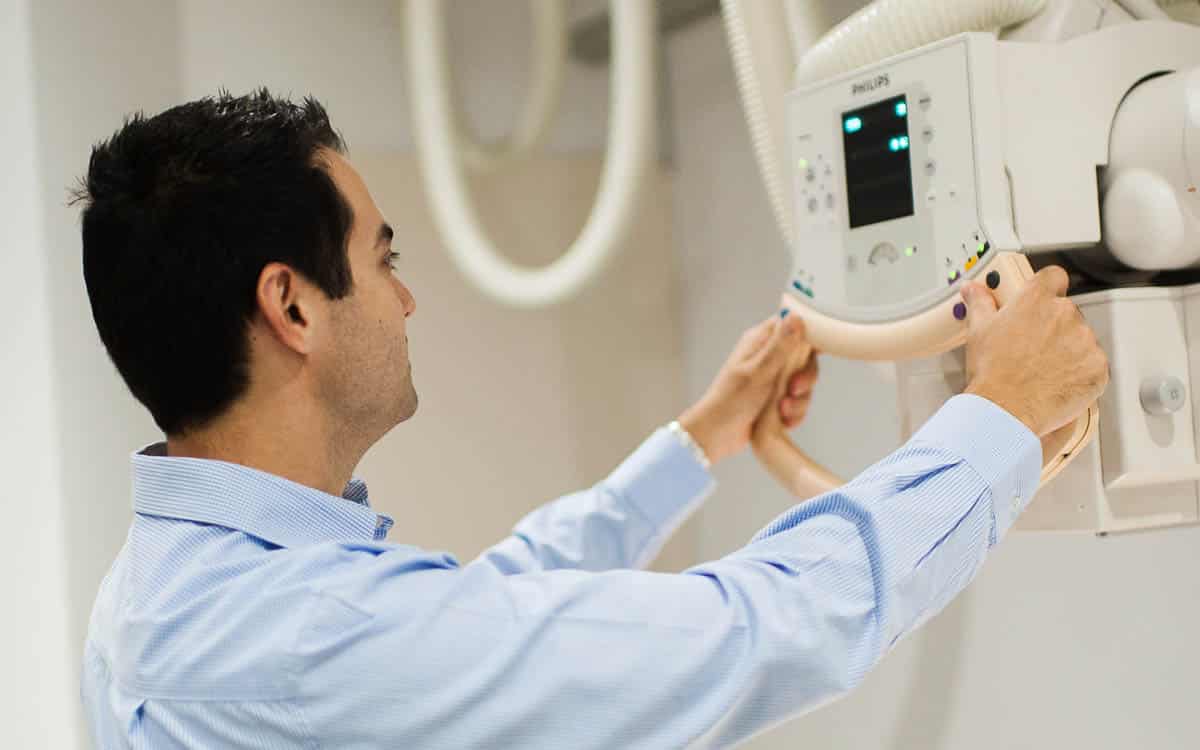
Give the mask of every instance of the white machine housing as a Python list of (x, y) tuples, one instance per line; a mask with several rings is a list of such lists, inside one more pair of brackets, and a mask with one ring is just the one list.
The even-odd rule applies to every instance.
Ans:
[[(1152, 177), (1135, 173), (1135, 187), (1155, 179), (1178, 212), (1160, 211), (1164, 199), (1149, 205), (1176, 222), (1173, 268), (1200, 262), (1200, 196), (1195, 192), (1200, 162), (1190, 154), (1200, 143), (1200, 87), (1182, 103), (1153, 85), (1164, 73), (1196, 80), (1195, 73), (1175, 73), (1200, 66), (1200, 28), (1162, 20), (1120, 24), (1057, 44), (1004, 41), (984, 32), (959, 35), (791, 93), (788, 108), (795, 204), (794, 266), (789, 290), (800, 302), (831, 318), (866, 325), (884, 325), (918, 316), (956, 296), (963, 280), (979, 275), (990, 253), (1094, 249), (1102, 243), (1102, 189), (1121, 181), (1116, 168), (1103, 184), (1115, 122), (1127, 96), (1139, 107), (1155, 109), (1168, 121), (1148, 133), (1159, 155), (1138, 153), (1138, 147), (1116, 149), (1121, 174), (1144, 168)], [(1112, 364), (1112, 383), (1100, 404), (1100, 437), (1048, 487), (1019, 523), (1020, 528), (1112, 532), (1197, 522), (1198, 443), (1192, 399), (1200, 364), (1200, 293), (1200, 287), (1110, 289), (1075, 300), (1098, 333)], [(960, 352), (900, 363), (898, 384), (906, 436), (963, 386)], [(1125, 255), (1138, 255), (1138, 227), (1156, 238), (1138, 189), (1128, 198), (1108, 193), (1103, 222), (1125, 241)], [(872, 130), (875, 152), (850, 140), (871, 125), (863, 114), (893, 116), (893, 133)], [(1124, 142), (1153, 114), (1122, 113)], [(885, 208), (855, 209), (854, 200), (882, 194)], [(906, 135), (905, 147), (883, 156), (877, 150)], [(908, 186), (895, 152), (907, 152)], [(872, 174), (860, 160), (888, 161)], [(894, 191), (909, 188), (912, 208)]]
[[(1097, 169), (1109, 163), (1109, 135), (1122, 99), (1144, 79), (1200, 65), (1200, 28), (1172, 22), (1140, 22), (1111, 27), (1059, 44), (1008, 42), (986, 33), (961, 34), (789, 94), (789, 109), (796, 219), (792, 289), (798, 298), (821, 312), (839, 319), (870, 323), (910, 317), (957, 293), (957, 281), (977, 274), (980, 255), (1005, 250), (1029, 253), (1095, 245), (1101, 240), (1100, 197)], [(913, 212), (909, 215), (851, 228), (843, 116), (898, 96), (907, 98)]]

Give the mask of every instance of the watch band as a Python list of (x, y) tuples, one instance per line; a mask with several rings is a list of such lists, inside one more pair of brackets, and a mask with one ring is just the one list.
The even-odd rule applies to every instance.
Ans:
[(682, 426), (677, 420), (671, 422), (667, 427), (669, 431), (676, 435), (677, 439), (687, 448), (692, 452), (696, 459), (706, 470), (711, 468), (711, 462), (701, 447), (690, 434)]

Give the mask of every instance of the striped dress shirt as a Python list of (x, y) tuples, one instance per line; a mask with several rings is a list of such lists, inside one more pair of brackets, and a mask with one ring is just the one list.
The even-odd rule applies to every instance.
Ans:
[(603, 482), (538, 508), (518, 523), (510, 535), (465, 565), (446, 553), (385, 541), (393, 521), (370, 510), (365, 485), (353, 480), (340, 498), (235, 464), (165, 456), (161, 444), (133, 456), (134, 519), (126, 542), (101, 585), (91, 619), (83, 663), (82, 697), (93, 738), (99, 748), (436, 748), (724, 748), (853, 689), (898, 640), (945, 606), (968, 582), (1038, 488), (1041, 443), (1019, 422), (984, 398), (954, 397), (905, 445), (838, 490), (790, 508), (737, 551), (674, 575), (639, 570), (715, 484), (693, 454), (666, 429), (654, 433)]

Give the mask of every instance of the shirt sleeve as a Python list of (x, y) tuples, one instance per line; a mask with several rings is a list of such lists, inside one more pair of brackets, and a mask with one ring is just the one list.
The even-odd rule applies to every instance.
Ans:
[(296, 656), (309, 720), (330, 746), (380, 745), (431, 748), (490, 747), (726, 747), (854, 688), (896, 641), (943, 607), (970, 579), (1038, 487), (1041, 444), (1022, 424), (983, 398), (959, 396), (949, 402), (906, 445), (840, 489), (787, 511), (736, 552), (675, 575), (618, 569), (602, 573), (558, 569), (506, 576), (491, 564), (421, 566), (388, 553), (354, 569), (354, 584), (324, 591), (311, 610)]
[(664, 428), (655, 432), (608, 477), (589, 489), (559, 498), (533, 511), (517, 524), (510, 536), (484, 551), (476, 563), (490, 565), (506, 575), (558, 569), (575, 569), (595, 572), (619, 568), (642, 568), (655, 557), (669, 537), (704, 500), (716, 485), (711, 475), (677, 437)]

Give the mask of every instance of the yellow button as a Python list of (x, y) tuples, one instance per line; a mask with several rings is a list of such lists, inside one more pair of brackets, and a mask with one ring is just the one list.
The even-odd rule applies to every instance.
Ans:
[(973, 257), (966, 261), (964, 268), (969, 271), (978, 261), (978, 257)]

